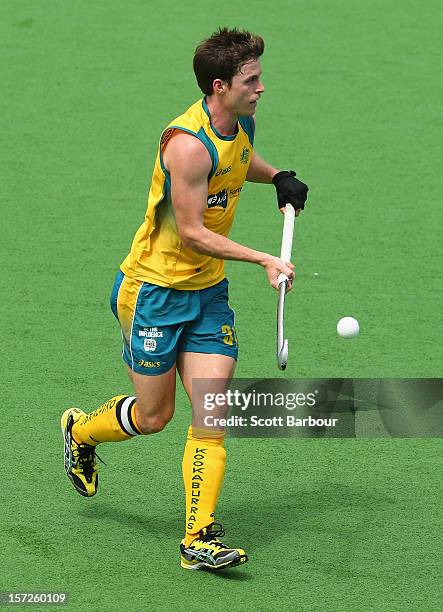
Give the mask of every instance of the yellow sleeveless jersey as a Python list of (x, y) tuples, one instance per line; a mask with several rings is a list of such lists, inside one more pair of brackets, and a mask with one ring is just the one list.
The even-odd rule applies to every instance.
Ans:
[(235, 211), (253, 153), (254, 123), (252, 117), (239, 117), (236, 134), (224, 137), (213, 128), (205, 97), (196, 102), (183, 114), (172, 121), (162, 133), (155, 163), (144, 222), (135, 235), (130, 252), (120, 267), (123, 273), (131, 278), (165, 287), (184, 290), (203, 289), (214, 285), (224, 279), (224, 261), (195, 252), (183, 246), (178, 233), (171, 198), (171, 179), (163, 163), (162, 155), (163, 149), (176, 128), (196, 136), (206, 146), (212, 161), (212, 169), (208, 177), (208, 197), (204, 220), (205, 227), (216, 233), (227, 236), (232, 226)]

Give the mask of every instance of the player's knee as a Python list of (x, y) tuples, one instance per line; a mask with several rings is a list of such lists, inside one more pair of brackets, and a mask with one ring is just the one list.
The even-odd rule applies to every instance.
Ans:
[(163, 430), (172, 418), (172, 412), (153, 414), (147, 414), (142, 411), (137, 411), (137, 423), (140, 429), (143, 434), (150, 434), (157, 433)]

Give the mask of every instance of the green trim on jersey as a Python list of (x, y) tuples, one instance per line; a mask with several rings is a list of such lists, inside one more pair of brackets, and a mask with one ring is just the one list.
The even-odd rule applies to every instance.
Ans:
[[(166, 129), (178, 129), (194, 136), (200, 140), (204, 145), (208, 151), (211, 158), (212, 164), (212, 168), (208, 178), (209, 179), (213, 176), (215, 172), (219, 162), (219, 158), (217, 150), (214, 144), (208, 137), (206, 133), (203, 128), (200, 128), (198, 132), (195, 132), (186, 128), (176, 125), (172, 125)], [(159, 155), (160, 159), (160, 163), (162, 170), (165, 175), (168, 188), (170, 189), (170, 175), (164, 165), (163, 159), (162, 148), (160, 147)]]
[(254, 119), (250, 116), (241, 116), (243, 117), (239, 117), (239, 122), (241, 126), (248, 136), (251, 146), (253, 146), (254, 140), (255, 128), (255, 124)]
[(205, 96), (202, 100), (202, 105), (204, 110), (208, 117), (210, 122), (210, 126), (212, 130), (218, 138), (222, 139), (220, 140), (230, 141), (234, 140), (237, 136), (238, 134), (238, 130), (236, 134), (228, 136), (224, 136), (219, 133), (213, 125), (212, 122), (210, 114), (206, 101), (206, 97)]

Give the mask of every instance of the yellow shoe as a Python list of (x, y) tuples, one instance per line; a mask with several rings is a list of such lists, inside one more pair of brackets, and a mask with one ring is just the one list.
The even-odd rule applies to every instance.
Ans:
[(243, 564), (249, 559), (243, 549), (238, 549), (228, 548), (217, 539), (225, 535), (224, 531), (219, 523), (213, 523), (203, 529), (194, 541), (187, 548), (183, 540), (180, 546), (181, 556), (181, 567), (185, 569), (194, 570), (204, 569), (219, 570)]
[(61, 420), (61, 427), (64, 440), (64, 467), (67, 475), (77, 492), (83, 496), (90, 497), (96, 494), (98, 486), (98, 469), (96, 463), (95, 447), (85, 444), (79, 444), (73, 439), (71, 431), (74, 423), (86, 413), (76, 408), (69, 408), (63, 414)]

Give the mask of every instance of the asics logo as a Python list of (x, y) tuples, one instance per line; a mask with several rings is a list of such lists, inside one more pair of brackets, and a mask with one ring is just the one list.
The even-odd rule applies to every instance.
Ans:
[(218, 169), (216, 173), (215, 172), (215, 177), (222, 176), (230, 172), (232, 168), (232, 166), (228, 166), (227, 168), (222, 168)]
[(215, 564), (215, 560), (212, 555), (209, 549), (201, 549), (198, 551), (196, 551), (191, 548), (190, 548), (186, 550), (186, 552), (189, 556), (191, 556), (197, 561), (202, 561), (204, 562), (209, 561)]
[(152, 361), (151, 361), (140, 360), (137, 362), (139, 366), (146, 368), (157, 368), (161, 365), (159, 361), (154, 362)]

